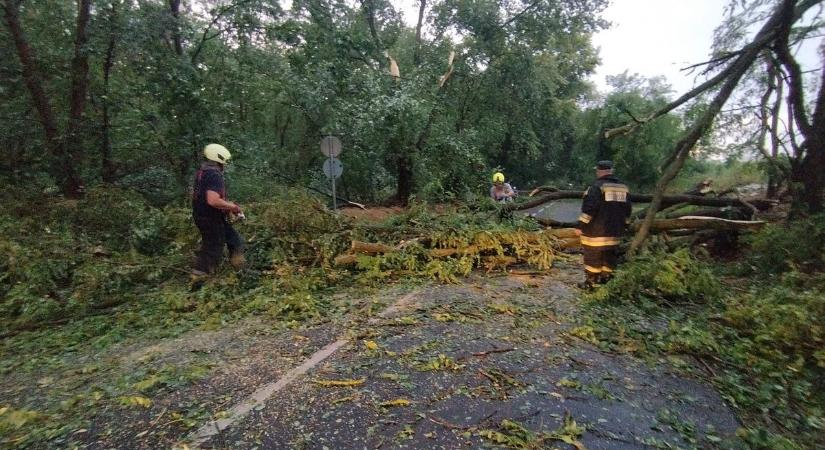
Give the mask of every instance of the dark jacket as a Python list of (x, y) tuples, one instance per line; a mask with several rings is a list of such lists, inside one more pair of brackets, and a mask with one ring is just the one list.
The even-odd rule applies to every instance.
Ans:
[(582, 204), (582, 212), (579, 218), (579, 227), (582, 232), (581, 241), (583, 246), (599, 247), (617, 245), (620, 238), (623, 234), (631, 213), (631, 206), (629, 188), (613, 175), (608, 175), (598, 179), (586, 190)]
[(219, 194), (222, 199), (226, 199), (226, 192), (223, 174), (219, 166), (208, 163), (204, 163), (195, 174), (192, 197), (193, 215), (196, 218), (222, 220), (225, 218), (225, 212), (209, 205), (206, 198), (206, 192), (210, 190)]

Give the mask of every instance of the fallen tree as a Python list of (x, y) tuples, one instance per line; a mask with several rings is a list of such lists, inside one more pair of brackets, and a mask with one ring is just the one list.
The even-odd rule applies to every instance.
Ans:
[[(762, 221), (754, 221), (732, 220), (713, 217), (695, 216), (685, 216), (680, 218), (670, 219), (658, 219), (653, 222), (650, 228), (651, 232), (660, 232), (674, 230), (706, 230), (729, 231), (754, 231), (762, 228), (766, 223)], [(636, 231), (641, 227), (642, 221), (637, 221), (632, 224), (631, 229)]]
[(395, 246), (382, 243), (375, 243), (352, 240), (348, 251), (334, 258), (333, 264), (337, 266), (347, 266), (356, 265), (366, 257), (370, 258), (388, 256), (396, 256), (424, 262), (452, 259), (464, 259), (472, 265), (481, 265), (490, 268), (518, 263), (526, 263), (534, 265), (541, 269), (547, 269), (562, 250), (580, 246), (575, 229), (563, 228), (532, 232), (526, 231), (480, 231), (469, 237), (459, 240), (449, 239), (441, 240), (430, 238), (423, 238), (404, 241)]
[[(734, 207), (749, 208), (754, 207), (761, 211), (767, 210), (778, 203), (774, 200), (762, 199), (743, 200), (738, 198), (714, 197), (680, 194), (663, 196), (659, 208), (663, 208), (679, 204), (687, 204), (699, 206), (718, 207)], [(532, 190), (531, 195), (540, 192), (547, 192), (540, 197), (526, 202), (509, 204), (505, 206), (506, 210), (515, 211), (526, 210), (554, 200), (567, 199), (581, 199), (584, 195), (584, 191), (559, 190), (552, 187), (540, 187)], [(650, 203), (653, 199), (653, 195), (647, 194), (638, 194), (630, 193), (630, 201), (636, 203)]]
[[(521, 262), (532, 262), (533, 258), (542, 247), (551, 254), (563, 250), (578, 248), (581, 244), (575, 228), (554, 228), (536, 232), (525, 232), (497, 235), (493, 233), (478, 233), (487, 236), (483, 239), (476, 238), (465, 246), (426, 248), (419, 253), (430, 259), (441, 259), (457, 257), (477, 257), (484, 263), (504, 266)], [(766, 222), (758, 221), (731, 220), (713, 217), (687, 216), (675, 219), (656, 219), (651, 228), (651, 232), (675, 232), (680, 235), (691, 234), (697, 231), (752, 231), (760, 229)], [(356, 265), (360, 256), (375, 256), (399, 253), (408, 249), (410, 240), (403, 242), (396, 246), (380, 243), (373, 243), (353, 240), (347, 253), (341, 254), (334, 259), (334, 265), (339, 266)], [(635, 231), (641, 226), (641, 221), (636, 221), (629, 228)], [(415, 244), (430, 243), (430, 241), (416, 240)]]

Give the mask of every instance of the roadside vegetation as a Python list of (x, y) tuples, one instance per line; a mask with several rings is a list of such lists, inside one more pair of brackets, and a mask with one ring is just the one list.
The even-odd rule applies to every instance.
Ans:
[(587, 327), (604, 350), (629, 353), (645, 358), (667, 359), (676, 367), (708, 380), (718, 387), (730, 404), (742, 414), (743, 426), (739, 433), (741, 448), (776, 449), (821, 448), (825, 443), (825, 400), (823, 386), (825, 378), (825, 331), (821, 325), (825, 307), (825, 216), (821, 215), (802, 220), (772, 225), (748, 238), (741, 258), (725, 262), (713, 257), (701, 249), (669, 249), (661, 242), (621, 268), (613, 281), (589, 295)]

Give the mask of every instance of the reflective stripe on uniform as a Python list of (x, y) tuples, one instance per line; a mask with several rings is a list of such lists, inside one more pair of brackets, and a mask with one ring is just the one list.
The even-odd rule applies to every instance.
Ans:
[(588, 214), (584, 213), (581, 213), (578, 219), (580, 221), (583, 223), (588, 224), (592, 220), (592, 216)]
[(601, 269), (602, 272), (606, 272), (611, 273), (613, 272), (613, 269), (607, 266), (602, 266)]
[(603, 192), (621, 192), (628, 193), (629, 191), (628, 187), (624, 184), (610, 183), (603, 183), (600, 187)]
[(611, 183), (606, 183), (601, 186), (601, 188), (603, 195), (604, 201), (609, 202), (626, 202), (628, 195), (629, 191), (627, 187), (623, 185)]
[(611, 246), (619, 244), (619, 238), (615, 237), (590, 237), (582, 235), (581, 238), (581, 244), (585, 246), (596, 247)]
[(586, 265), (584, 266), (586, 271), (592, 273), (600, 273), (602, 272), (602, 268), (595, 267)]

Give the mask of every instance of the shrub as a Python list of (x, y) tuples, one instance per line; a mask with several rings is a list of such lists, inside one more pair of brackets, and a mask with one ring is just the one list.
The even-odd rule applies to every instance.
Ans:
[(724, 316), (728, 323), (738, 330), (741, 337), (748, 341), (742, 345), (752, 345), (751, 351), (755, 357), (769, 360), (782, 366), (794, 367), (795, 372), (806, 369), (821, 371), (818, 375), (825, 378), (825, 330), (820, 323), (825, 315), (825, 294), (821, 286), (825, 285), (825, 276), (819, 275), (803, 285), (799, 285), (798, 275), (790, 274), (781, 283), (765, 288), (754, 289), (744, 295), (731, 298), (726, 305)]
[(821, 214), (802, 220), (793, 221), (783, 224), (769, 224), (749, 239), (751, 249), (747, 261), (750, 267), (755, 271), (766, 274), (773, 274), (786, 272), (792, 269), (797, 269), (807, 272), (825, 269), (825, 214)]
[(140, 193), (145, 199), (149, 203), (154, 206), (164, 206), (173, 202), (177, 199), (183, 199), (185, 191), (181, 186), (175, 175), (167, 169), (161, 168), (150, 168), (143, 171), (127, 175), (118, 181), (117, 185), (128, 190)]
[(718, 298), (721, 292), (719, 281), (707, 264), (694, 257), (688, 249), (680, 249), (675, 252), (652, 251), (641, 255), (632, 261), (620, 267), (613, 280), (590, 294), (589, 298), (596, 301), (627, 302), (634, 302), (647, 300), (677, 302), (702, 302)]
[(145, 201), (139, 194), (115, 188), (101, 188), (92, 188), (82, 200), (78, 202), (74, 217), (74, 225), (78, 234), (85, 235), (98, 242), (105, 243), (107, 248), (117, 250), (126, 250), (129, 245), (129, 238), (132, 226), (148, 207)]

